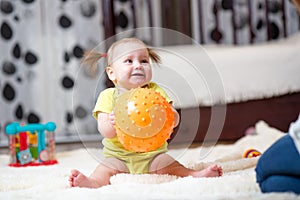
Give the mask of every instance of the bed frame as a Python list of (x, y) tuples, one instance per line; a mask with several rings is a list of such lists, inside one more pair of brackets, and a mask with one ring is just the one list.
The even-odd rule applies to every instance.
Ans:
[[(194, 142), (201, 142), (204, 140), (234, 141), (244, 136), (246, 130), (250, 127), (254, 126), (259, 120), (263, 120), (270, 125), (282, 131), (287, 132), (290, 123), (296, 120), (300, 111), (300, 93), (293, 93), (271, 98), (256, 100), (252, 100), (245, 102), (228, 104), (226, 108), (226, 114), (224, 126), (222, 130), (221, 135), (217, 134), (206, 135), (211, 118), (211, 113), (212, 107), (201, 106), (192, 108), (178, 109), (179, 113), (183, 112), (192, 114), (196, 111), (200, 111), (200, 121), (195, 122), (193, 120), (181, 122), (179, 126), (175, 130), (173, 137), (173, 142), (177, 143), (186, 142), (191, 135), (194, 139)], [(187, 0), (163, 0), (160, 6), (164, 10), (162, 18), (162, 25), (163, 27), (179, 31), (189, 36), (192, 36), (191, 26), (190, 5), (191, 1)], [(102, 0), (104, 19), (103, 24), (105, 28), (105, 38), (108, 38), (116, 34), (116, 18), (114, 8), (115, 0)], [(198, 0), (198, 6), (196, 9), (199, 14), (199, 31), (198, 43), (205, 44), (202, 32), (203, 22), (201, 14), (201, 0)], [(217, 44), (221, 42), (218, 33), (218, 4), (215, 4), (213, 11), (216, 22), (215, 43)], [(147, 3), (148, 11), (149, 25), (153, 27), (153, 8), (151, 0), (143, 0)], [(286, 27), (285, 17), (286, 17), (285, 5), (284, 0), (282, 2), (283, 37), (288, 37)], [(137, 29), (137, 20), (135, 14), (136, 5), (134, 0), (129, 0), (131, 6), (133, 25)], [(233, 44), (238, 46), (235, 20), (232, 19), (233, 27)], [(174, 2), (177, 4), (177, 12), (182, 13), (181, 17), (175, 19)], [(266, 12), (265, 17), (266, 23), (269, 23), (268, 12), (269, 12), (268, 1), (266, 0)], [(270, 26), (267, 26), (267, 40), (272, 40)], [(190, 128), (196, 123), (199, 123), (196, 135)], [(249, 42), (250, 44), (254, 42), (251, 28), (250, 27)], [(234, 19), (235, 11), (232, 5), (232, 15)], [(107, 88), (113, 85), (107, 81)], [(251, 17), (251, 6), (248, 6), (249, 12)], [(250, 16), (247, 23), (252, 24)], [(252, 0), (247, 0), (248, 4)]]
[[(248, 128), (253, 127), (261, 119), (271, 126), (287, 133), (290, 123), (296, 120), (300, 111), (300, 93), (295, 93), (293, 94), (289, 94), (278, 97), (256, 100), (252, 100), (245, 102), (227, 104), (225, 122), (220, 136), (217, 134), (212, 134), (206, 135), (209, 125), (211, 122), (211, 107), (200, 107), (184, 109), (185, 115), (188, 113), (194, 114), (199, 109), (200, 117), (199, 125), (194, 142), (209, 141), (219, 140), (224, 141), (234, 141), (243, 136)], [(175, 129), (176, 138), (176, 142), (180, 143), (183, 142), (188, 142), (189, 138), (196, 134), (188, 129), (195, 123), (192, 119), (189, 123), (186, 119), (183, 124), (179, 124), (182, 126)], [(179, 134), (177, 130), (184, 130), (184, 134)], [(182, 113), (182, 110), (178, 111)]]

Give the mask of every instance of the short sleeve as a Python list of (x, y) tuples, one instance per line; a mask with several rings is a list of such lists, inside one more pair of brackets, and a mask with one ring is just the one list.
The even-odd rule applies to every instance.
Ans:
[(114, 107), (114, 96), (115, 88), (108, 88), (100, 93), (97, 100), (96, 104), (92, 112), (93, 117), (94, 117), (96, 120), (98, 116), (98, 112), (102, 112), (107, 113), (113, 112), (112, 111)]
[(170, 98), (165, 91), (166, 90), (164, 90), (157, 84), (153, 82), (149, 83), (148, 86), (149, 88), (154, 90), (155, 91), (159, 92), (167, 101), (167, 102), (172, 103), (174, 102), (170, 99)]

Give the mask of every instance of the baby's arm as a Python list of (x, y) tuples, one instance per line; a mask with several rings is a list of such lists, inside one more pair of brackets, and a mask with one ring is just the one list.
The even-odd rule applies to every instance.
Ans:
[[(98, 130), (103, 137), (108, 138), (112, 138), (116, 136), (116, 131), (114, 127), (115, 125), (115, 116), (113, 112), (109, 113), (99, 112), (98, 115)], [(180, 117), (177, 111), (172, 106), (172, 109), (174, 113), (174, 127), (175, 127), (179, 124), (180, 118)]]
[(114, 127), (115, 123), (115, 116), (113, 112), (109, 113), (99, 112), (98, 115), (98, 121), (97, 119), (98, 125), (98, 130), (103, 137), (108, 138), (112, 138), (116, 136), (116, 131)]

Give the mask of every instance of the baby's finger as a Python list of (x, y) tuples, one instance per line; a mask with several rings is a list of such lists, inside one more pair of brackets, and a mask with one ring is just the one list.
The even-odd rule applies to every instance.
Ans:
[(114, 112), (111, 112), (109, 115), (109, 119), (112, 125), (115, 125), (115, 117)]

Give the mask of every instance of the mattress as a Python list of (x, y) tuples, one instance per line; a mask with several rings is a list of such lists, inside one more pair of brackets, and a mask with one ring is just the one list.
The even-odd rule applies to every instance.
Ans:
[(299, 77), (300, 71), (300, 32), (287, 38), (260, 44), (239, 46), (225, 45), (188, 45), (161, 47), (156, 49), (163, 60), (160, 65), (153, 67), (153, 79), (163, 87), (173, 99), (175, 107), (180, 108), (185, 108), (199, 106), (212, 106), (218, 104), (223, 104), (234, 103), (257, 99), (269, 98), (300, 91), (300, 81)]

